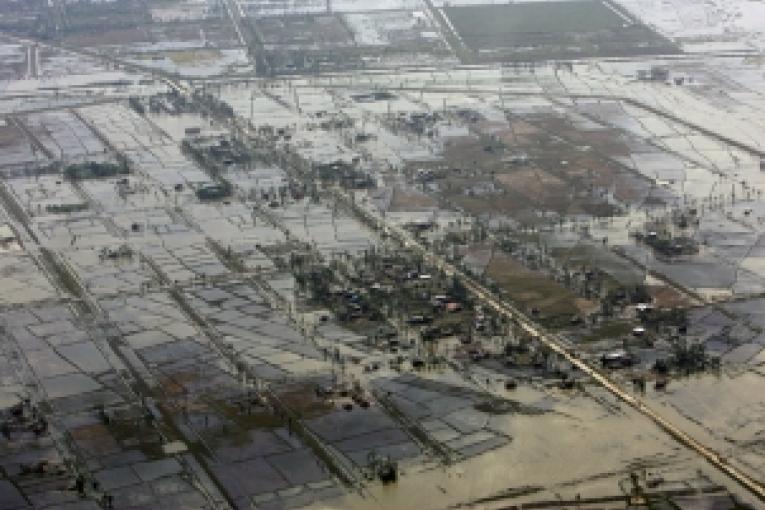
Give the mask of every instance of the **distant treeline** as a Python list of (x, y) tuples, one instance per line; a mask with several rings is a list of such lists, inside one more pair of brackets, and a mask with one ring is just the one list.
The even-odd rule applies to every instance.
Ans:
[(64, 170), (64, 176), (69, 179), (74, 180), (101, 178), (126, 174), (130, 172), (126, 161), (123, 159), (116, 163), (110, 162), (89, 162), (73, 164), (68, 165)]

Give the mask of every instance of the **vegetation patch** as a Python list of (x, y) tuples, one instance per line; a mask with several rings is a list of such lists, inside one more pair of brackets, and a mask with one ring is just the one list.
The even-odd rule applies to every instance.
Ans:
[(625, 321), (610, 321), (600, 325), (591, 332), (582, 338), (582, 342), (593, 342), (610, 339), (618, 339), (630, 335), (634, 326), (632, 323)]
[(572, 317), (581, 315), (582, 311), (577, 304), (581, 299), (571, 291), (541, 273), (527, 269), (506, 254), (496, 252), (487, 268), (487, 276), (493, 280), (506, 294), (511, 300), (526, 311), (531, 312), (536, 309), (539, 314), (539, 320), (548, 327), (557, 328), (568, 326)]
[(88, 162), (68, 165), (64, 170), (65, 177), (72, 180), (95, 179), (127, 174), (129, 173), (129, 168), (124, 160), (118, 163), (106, 162)]

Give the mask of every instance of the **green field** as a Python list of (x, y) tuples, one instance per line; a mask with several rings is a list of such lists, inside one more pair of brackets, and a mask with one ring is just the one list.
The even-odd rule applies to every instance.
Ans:
[(488, 5), (447, 7), (445, 11), (462, 37), (477, 38), (493, 37), (500, 34), (582, 32), (589, 32), (606, 29), (619, 29), (626, 21), (598, 0), (582, 0), (580, 1), (564, 1), (523, 3), (504, 5)]
[(631, 55), (636, 54), (674, 53), (678, 51), (672, 43), (626, 14), (621, 15), (602, 0), (576, 0), (570, 1), (535, 2), (498, 5), (450, 6), (444, 8), (444, 12), (466, 46), (483, 57), (496, 60), (513, 59), (536, 59), (570, 57)]

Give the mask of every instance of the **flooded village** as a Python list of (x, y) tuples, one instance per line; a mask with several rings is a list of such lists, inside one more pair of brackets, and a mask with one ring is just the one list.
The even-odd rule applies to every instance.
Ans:
[(0, 510), (34, 509), (588, 509), (746, 510), (765, 508), (765, 11), (760, 2), (737, 0), (196, 0), (0, 0)]

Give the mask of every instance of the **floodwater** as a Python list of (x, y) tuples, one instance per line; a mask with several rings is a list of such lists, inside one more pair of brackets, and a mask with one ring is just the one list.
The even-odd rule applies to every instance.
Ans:
[[(369, 497), (362, 500), (352, 497), (337, 501), (338, 506), (349, 508), (413, 508), (436, 509), (526, 487), (533, 487), (539, 490), (531, 496), (512, 497), (512, 504), (519, 504), (525, 501), (562, 498), (572, 500), (580, 493), (590, 496), (618, 494), (619, 483), (631, 464), (645, 465), (651, 470), (673, 472), (676, 468), (689, 478), (702, 464), (683, 450), (678, 451), (662, 433), (633, 412), (613, 403), (613, 409), (606, 409), (585, 395), (557, 404), (554, 413), (541, 416), (509, 415), (492, 418), (492, 425), (511, 435), (512, 441), (508, 445), (462, 461), (457, 465), (404, 469), (399, 482), (392, 486), (369, 486)], [(334, 508), (330, 505), (316, 504), (310, 508)], [(610, 399), (596, 390), (592, 390), (599, 398)]]

